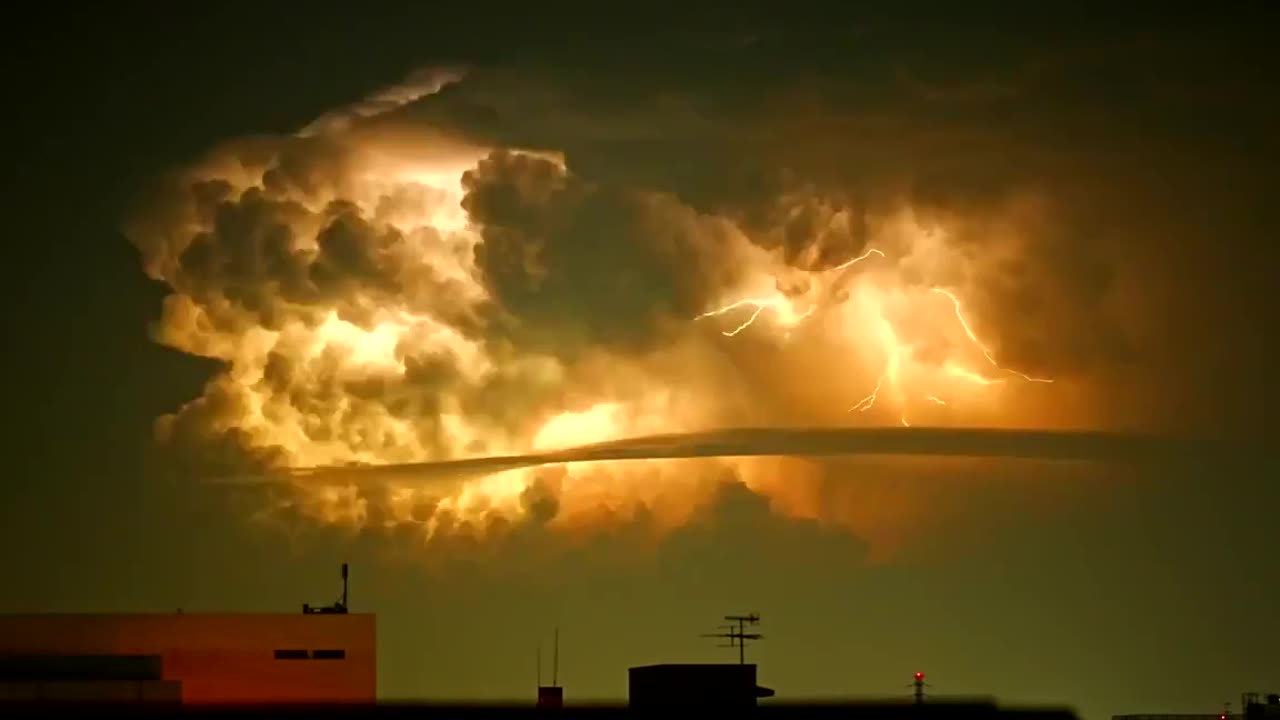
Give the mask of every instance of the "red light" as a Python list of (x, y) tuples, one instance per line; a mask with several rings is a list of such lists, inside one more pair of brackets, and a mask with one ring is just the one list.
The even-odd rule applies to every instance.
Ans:
[(922, 672), (916, 672), (915, 675), (915, 679), (918, 680), (922, 680), (924, 676)]

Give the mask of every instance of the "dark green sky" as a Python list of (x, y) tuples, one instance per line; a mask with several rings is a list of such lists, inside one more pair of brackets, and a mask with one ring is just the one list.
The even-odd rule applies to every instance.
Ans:
[[(981, 483), (961, 472), (862, 471), (849, 493), (929, 505), (900, 555), (886, 564), (866, 563), (866, 543), (847, 532), (770, 515), (763, 499), (731, 485), (708, 515), (654, 549), (637, 520), (576, 545), (534, 525), (427, 567), (406, 536), (301, 527), (288, 534), (246, 525), (249, 500), (178, 478), (151, 449), (151, 421), (197, 396), (215, 366), (149, 342), (165, 288), (147, 281), (120, 224), (141, 183), (230, 137), (290, 131), (423, 65), (467, 61), (489, 73), (479, 90), (442, 106), (406, 109), (485, 137), (564, 149), (577, 172), (605, 181), (662, 187), (698, 207), (749, 209), (772, 188), (761, 157), (802, 168), (816, 185), (852, 187), (874, 198), (881, 181), (908, 181), (914, 198), (944, 209), (979, 208), (1009, 188), (1034, 187), (1063, 201), (1053, 253), (1039, 259), (1063, 294), (1090, 292), (1088, 249), (1124, 243), (1133, 264), (1136, 349), (1090, 330), (1088, 315), (1032, 314), (1058, 344), (1028, 335), (1019, 357), (1096, 378), (1115, 424), (1270, 439), (1272, 384), (1267, 383), (1276, 228), (1268, 193), (1275, 185), (1277, 107), (1266, 81), (1275, 74), (1258, 18), (1027, 17), (799, 12), (782, 19), (746, 12), (684, 19), (470, 18), (440, 14), (323, 17), (243, 7), (200, 15), (98, 14), (31, 22), (5, 50), (12, 148), (6, 164), (6, 383), (0, 610), (291, 610), (334, 594), (338, 561), (353, 562), (353, 607), (380, 614), (380, 687), (387, 697), (531, 697), (535, 637), (560, 623), (566, 697), (621, 697), (628, 664), (713, 660), (725, 654), (697, 637), (727, 612), (760, 611), (768, 639), (755, 651), (764, 681), (783, 696), (904, 693), (912, 671), (925, 670), (939, 694), (993, 694), (1004, 700), (1071, 702), (1089, 719), (1125, 712), (1212, 712), (1244, 691), (1276, 689), (1280, 591), (1274, 573), (1278, 471), (1274, 459), (1065, 473), (1030, 464), (992, 466)], [(705, 124), (686, 126), (659, 113), (656, 96), (693, 97)], [(648, 124), (656, 139), (625, 143), (605, 125), (620, 116)], [(602, 342), (634, 343), (592, 318), (581, 332)], [(595, 286), (563, 284), (569, 295)]]

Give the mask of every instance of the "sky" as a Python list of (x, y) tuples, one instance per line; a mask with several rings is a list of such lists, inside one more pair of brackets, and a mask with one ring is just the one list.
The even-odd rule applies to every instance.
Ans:
[[(6, 51), (15, 141), (5, 178), (9, 238), (3, 554), (5, 611), (290, 610), (337, 595), (337, 564), (352, 562), (352, 609), (379, 613), (379, 692), (386, 698), (532, 698), (537, 644), (559, 627), (565, 698), (623, 698), (628, 665), (733, 658), (704, 637), (727, 614), (760, 612), (766, 639), (750, 651), (764, 683), (789, 698), (903, 694), (918, 669), (940, 694), (1071, 704), (1087, 719), (1133, 712), (1215, 712), (1242, 692), (1275, 690), (1277, 462), (1259, 451), (1273, 436), (1269, 351), (1275, 223), (1266, 198), (1275, 178), (1277, 110), (1262, 22), (1249, 14), (1182, 17), (810, 8), (681, 14), (482, 16), (448, 9), (345, 15), (230, 5), (165, 19), (130, 11), (37, 20)], [(935, 428), (1089, 432), (1211, 440), (1239, 450), (1130, 461), (918, 456), (674, 458), (531, 467), (424, 483), (416, 464), (738, 428), (891, 428), (927, 445)], [(337, 465), (336, 482), (309, 482), (296, 469)], [(209, 483), (230, 476), (272, 479), (260, 484)], [(406, 465), (391, 478), (359, 467)]]

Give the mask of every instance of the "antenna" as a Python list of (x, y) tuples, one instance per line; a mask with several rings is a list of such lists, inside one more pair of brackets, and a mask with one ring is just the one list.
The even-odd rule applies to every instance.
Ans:
[(303, 614), (344, 614), (348, 613), (348, 587), (349, 567), (347, 563), (341, 563), (342, 594), (341, 599), (331, 605), (314, 607), (309, 604), (303, 604)]
[(537, 645), (537, 670), (538, 692), (536, 706), (540, 708), (559, 708), (563, 706), (563, 691), (558, 684), (558, 642), (559, 630), (557, 625), (555, 631), (553, 645), (552, 682), (549, 686), (543, 685), (542, 666), (542, 642), (539, 638)]
[(925, 696), (924, 687), (932, 687), (925, 680), (925, 676), (923, 672), (918, 671), (914, 673), (913, 682), (908, 686), (914, 688), (914, 700), (916, 704), (923, 704)]
[(733, 624), (719, 626), (726, 632), (703, 634), (703, 637), (729, 638), (729, 645), (723, 645), (719, 647), (738, 647), (740, 664), (745, 664), (745, 648), (747, 640), (756, 640), (763, 639), (763, 635), (756, 633), (748, 633), (744, 631), (748, 625), (757, 625), (760, 619), (758, 613), (752, 613), (748, 615), (728, 615), (723, 618)]

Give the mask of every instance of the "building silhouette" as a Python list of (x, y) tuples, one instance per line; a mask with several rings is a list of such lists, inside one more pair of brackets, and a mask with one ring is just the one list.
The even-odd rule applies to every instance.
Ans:
[(758, 698), (774, 696), (773, 690), (757, 686), (757, 665), (745, 663), (745, 650), (748, 642), (763, 639), (763, 635), (746, 629), (760, 623), (760, 617), (756, 612), (745, 615), (726, 615), (723, 619), (729, 623), (721, 626), (719, 631), (702, 636), (729, 641), (724, 647), (736, 648), (738, 652), (738, 664), (663, 664), (629, 668), (629, 706), (635, 708), (670, 707), (697, 707), (735, 709), (756, 707)]
[(1274, 693), (1267, 694), (1264, 701), (1260, 693), (1245, 693), (1242, 698), (1242, 704), (1245, 720), (1273, 720), (1280, 719), (1280, 694)]
[(728, 710), (755, 707), (759, 698), (772, 697), (775, 691), (757, 685), (757, 666), (753, 664), (666, 664), (635, 667), (629, 669), (629, 705), (634, 708), (675, 707), (714, 707)]
[[(95, 682), (115, 678), (119, 682), (163, 682), (173, 684), (183, 704), (231, 703), (318, 702), (370, 703), (376, 700), (376, 619), (372, 614), (173, 614), (70, 614), (0, 615), (0, 666), (8, 670), (3, 681), (7, 696), (17, 699), (54, 699), (59, 694), (47, 686), (56, 682)], [(125, 692), (121, 687), (109, 692)]]
[[(347, 705), (361, 711), (398, 711), (404, 703), (387, 706), (377, 704), (376, 616), (348, 612), (343, 566), (343, 599), (328, 606), (303, 605), (301, 613), (27, 614), (0, 615), (0, 702), (144, 702), (180, 708), (205, 705)], [(646, 710), (782, 711), (790, 716), (802, 710), (835, 711), (847, 717), (929, 716), (1075, 718), (1073, 711), (1063, 708), (1011, 709), (987, 701), (923, 700), (923, 674), (917, 672), (915, 702), (866, 700), (808, 704), (789, 698), (760, 705), (759, 699), (775, 697), (772, 689), (759, 686), (757, 665), (745, 662), (744, 643), (764, 637), (745, 628), (759, 622), (759, 615), (725, 616), (734, 624), (710, 637), (728, 639), (740, 662), (720, 664), (659, 664), (628, 668), (628, 704), (587, 708), (598, 712)], [(559, 642), (556, 630), (550, 685), (544, 684), (539, 647), (537, 703), (505, 706), (496, 709), (538, 712), (564, 710), (564, 690), (558, 682)], [(1254, 694), (1245, 696), (1246, 717), (1232, 720), (1280, 720), (1280, 703), (1273, 694), (1264, 703)], [(411, 704), (411, 709), (449, 708), (441, 705)]]
[(1241, 703), (1242, 713), (1232, 713), (1226, 710), (1219, 713), (1181, 714), (1129, 714), (1113, 716), (1111, 720), (1280, 720), (1280, 694), (1271, 693), (1264, 696), (1260, 693), (1251, 692), (1242, 694)]
[(347, 609), (347, 565), (342, 565), (343, 599), (326, 606), (303, 605), (301, 613), (204, 614), (179, 612), (158, 614), (0, 614), (0, 698), (21, 701), (76, 700), (166, 700), (184, 704), (337, 703), (376, 703), (376, 617), (371, 614), (350, 614)]

